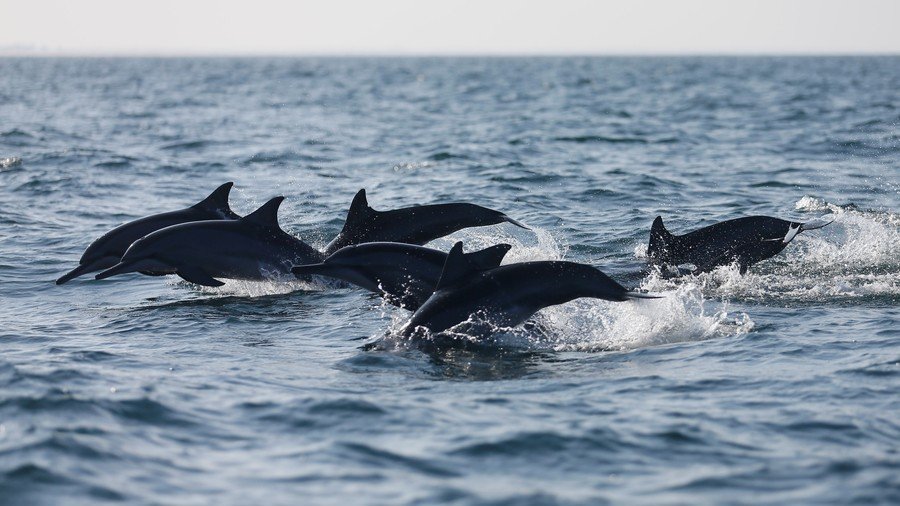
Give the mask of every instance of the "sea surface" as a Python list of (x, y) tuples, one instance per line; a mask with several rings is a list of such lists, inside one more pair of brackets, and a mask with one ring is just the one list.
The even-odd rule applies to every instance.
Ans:
[[(900, 57), (509, 58), (0, 59), (0, 505), (77, 504), (705, 504), (899, 504), (900, 487)], [(581, 300), (541, 311), (529, 327), (501, 330), (491, 346), (426, 351), (395, 336), (410, 315), (361, 290), (279, 280), (203, 289), (177, 279), (129, 275), (96, 282), (90, 275), (57, 287), (53, 280), (74, 267), (89, 242), (122, 222), (191, 205), (225, 181), (235, 181), (231, 207), (243, 215), (275, 195), (287, 196), (279, 217), (285, 230), (320, 247), (338, 233), (353, 194), (363, 187), (376, 210), (463, 200), (498, 209), (532, 227), (531, 232), (507, 225), (465, 230), (430, 244), (445, 251), (458, 239), (472, 248), (506, 241), (515, 246), (505, 262), (559, 258), (594, 264), (630, 288), (647, 290), (664, 298), (617, 303)], [(735, 268), (668, 280), (645, 266), (650, 223), (660, 214), (675, 234), (730, 218), (760, 214), (801, 221), (831, 213), (836, 221), (824, 229), (803, 233), (778, 256), (739, 276)]]

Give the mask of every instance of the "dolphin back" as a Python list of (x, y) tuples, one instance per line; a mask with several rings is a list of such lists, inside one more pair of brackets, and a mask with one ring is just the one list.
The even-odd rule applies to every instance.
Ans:
[(346, 246), (368, 242), (394, 242), (421, 245), (465, 228), (492, 225), (507, 222), (519, 227), (528, 228), (523, 224), (498, 211), (468, 203), (431, 204), (384, 211), (377, 211), (368, 205), (365, 190), (361, 189), (354, 198), (349, 209), (345, 223), (340, 233), (326, 247), (325, 253), (329, 255)]

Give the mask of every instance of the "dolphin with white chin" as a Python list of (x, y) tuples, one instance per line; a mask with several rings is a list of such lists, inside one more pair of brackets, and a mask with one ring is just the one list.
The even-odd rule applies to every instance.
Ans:
[(753, 216), (724, 221), (678, 236), (671, 234), (664, 225), (661, 217), (657, 216), (652, 225), (648, 249), (648, 255), (651, 265), (670, 268), (686, 265), (692, 266), (691, 272), (695, 274), (710, 271), (720, 266), (726, 266), (736, 262), (741, 274), (745, 273), (751, 265), (774, 256), (780, 252), (801, 232), (821, 228), (831, 223), (835, 219), (831, 214), (804, 223), (788, 221), (764, 216)]
[(174, 225), (190, 222), (212, 220), (234, 220), (240, 217), (229, 208), (228, 197), (234, 182), (228, 182), (221, 185), (202, 201), (190, 207), (176, 211), (158, 214), (135, 220), (121, 225), (108, 232), (93, 242), (84, 252), (79, 262), (79, 266), (55, 281), (58, 286), (82, 275), (106, 269), (117, 264), (127, 250), (136, 240), (158, 230)]
[(392, 242), (422, 245), (465, 228), (493, 225), (506, 222), (528, 230), (528, 227), (503, 213), (470, 203), (451, 203), (416, 206), (386, 211), (377, 211), (368, 205), (365, 189), (361, 189), (355, 196), (349, 209), (343, 229), (326, 247), (324, 253), (329, 256), (342, 248), (349, 245), (373, 242)]
[[(436, 288), (448, 255), (438, 250), (410, 244), (386, 242), (375, 242), (344, 247), (317, 264), (297, 266), (291, 270), (300, 279), (306, 279), (311, 275), (319, 275), (343, 280), (383, 296), (389, 304), (415, 311), (429, 298)], [(506, 254), (512, 247), (508, 244), (498, 244), (482, 250), (464, 254), (466, 261), (479, 271), (498, 267)]]
[(276, 276), (290, 274), (292, 265), (319, 262), (324, 256), (312, 247), (282, 230), (277, 222), (277, 211), (284, 197), (275, 197), (252, 213), (240, 219), (194, 222), (172, 226), (152, 233), (138, 240), (128, 248), (119, 263), (97, 275), (95, 279), (103, 279), (124, 273), (141, 272), (158, 275), (175, 274), (189, 282), (205, 286), (217, 287), (225, 284), (218, 279), (263, 280)]
[(432, 333), (439, 333), (470, 320), (472, 316), (480, 315), (493, 325), (511, 327), (521, 324), (541, 309), (584, 297), (615, 301), (624, 301), (634, 298), (656, 298), (631, 292), (596, 268), (588, 265), (565, 261), (538, 261), (510, 264), (482, 271), (468, 261), (462, 251), (462, 242), (457, 242), (449, 253), (434, 294), (414, 313), (401, 332), (404, 337), (419, 335), (423, 330)]

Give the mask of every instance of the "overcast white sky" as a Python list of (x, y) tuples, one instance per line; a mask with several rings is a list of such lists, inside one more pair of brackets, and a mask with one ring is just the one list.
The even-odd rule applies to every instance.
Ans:
[(546, 1), (514, 0), (316, 0), (312, 1), (236, 0), (0, 0), (0, 53), (45, 52), (82, 54), (535, 54), (806, 53), (900, 53), (900, 0), (623, 0), (611, 1), (561, 0)]

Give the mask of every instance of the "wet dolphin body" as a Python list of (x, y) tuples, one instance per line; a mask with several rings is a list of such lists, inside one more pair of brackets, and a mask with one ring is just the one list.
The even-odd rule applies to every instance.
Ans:
[(147, 272), (160, 275), (176, 274), (187, 281), (200, 285), (217, 287), (225, 284), (215, 278), (251, 280), (265, 280), (274, 275), (289, 274), (292, 265), (319, 262), (324, 256), (310, 246), (286, 233), (277, 224), (277, 211), (284, 197), (275, 197), (251, 214), (237, 220), (222, 220), (188, 223), (172, 226), (150, 234), (135, 242), (126, 252), (118, 264), (97, 275), (96, 279), (104, 279), (115, 275), (132, 272)]
[[(322, 275), (347, 281), (370, 291), (381, 294), (390, 304), (415, 311), (432, 295), (439, 280), (448, 255), (443, 252), (425, 247), (400, 243), (376, 242), (344, 247), (325, 259), (322, 263), (294, 267), (292, 271), (297, 277), (303, 279), (309, 275)], [(464, 254), (466, 260), (477, 270), (485, 270), (498, 267), (511, 246), (507, 244), (499, 244), (482, 250)]]
[(528, 227), (500, 212), (470, 203), (454, 203), (417, 206), (385, 211), (376, 211), (368, 205), (365, 190), (361, 189), (353, 199), (342, 231), (326, 247), (324, 253), (329, 256), (342, 248), (349, 245), (371, 242), (394, 242), (423, 245), (431, 241), (465, 228), (492, 225), (506, 222), (527, 229)]
[(169, 226), (190, 222), (210, 220), (232, 220), (240, 218), (229, 208), (228, 195), (234, 183), (228, 182), (220, 186), (202, 201), (190, 207), (181, 210), (153, 215), (126, 223), (115, 228), (94, 241), (84, 252), (77, 267), (57, 280), (56, 284), (61, 285), (76, 277), (89, 273), (103, 270), (116, 265), (132, 243), (148, 234)]
[(821, 228), (832, 222), (833, 218), (827, 215), (806, 223), (794, 222), (763, 216), (754, 216), (729, 220), (711, 225), (680, 236), (673, 235), (665, 227), (661, 217), (657, 217), (652, 224), (648, 249), (648, 257), (652, 265), (667, 267), (676, 267), (687, 264), (694, 266), (692, 273), (708, 272), (719, 266), (726, 266), (736, 262), (742, 275), (753, 264), (771, 257), (782, 251), (800, 232)]
[(613, 301), (625, 301), (631, 298), (651, 298), (648, 296), (632, 293), (596, 268), (588, 265), (564, 261), (540, 261), (511, 264), (480, 272), (468, 262), (462, 253), (462, 243), (457, 243), (449, 253), (439, 282), (434, 293), (412, 316), (402, 330), (404, 336), (409, 337), (425, 329), (433, 333), (439, 333), (466, 321), (473, 315), (483, 315), (491, 324), (507, 327), (519, 325), (541, 309), (583, 297), (596, 298)]

